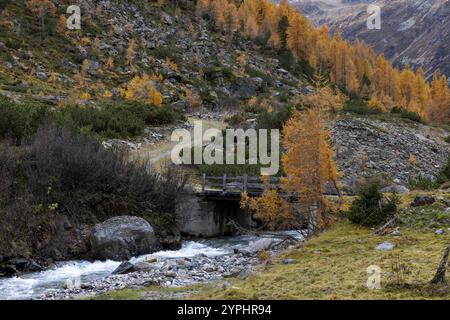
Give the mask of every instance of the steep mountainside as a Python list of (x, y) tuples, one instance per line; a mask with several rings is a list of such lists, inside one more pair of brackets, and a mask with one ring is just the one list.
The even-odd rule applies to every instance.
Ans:
[[(210, 117), (213, 112), (217, 114), (236, 114), (233, 119), (240, 125), (253, 125), (256, 118), (267, 118), (264, 125), (279, 127), (286, 115), (286, 111), (299, 95), (312, 93), (314, 89), (307, 80), (284, 69), (282, 63), (255, 41), (249, 40), (236, 34), (232, 37), (211, 27), (211, 22), (194, 15), (194, 1), (179, 1), (182, 12), (172, 6), (141, 6), (138, 2), (130, 1), (122, 2), (84, 0), (79, 3), (86, 14), (82, 16), (82, 29), (77, 32), (61, 30), (58, 21), (66, 6), (60, 5), (56, 14), (46, 19), (48, 35), (41, 37), (38, 20), (26, 7), (26, 1), (7, 1), (2, 3), (3, 26), (0, 30), (0, 93), (16, 100), (36, 100), (56, 106), (63, 106), (76, 100), (81, 104), (94, 106), (109, 101), (120, 101), (123, 93), (130, 85), (139, 86), (135, 76), (146, 72), (152, 79), (162, 96), (164, 106), (171, 106), (180, 111), (203, 117)], [(409, 131), (396, 128), (396, 124), (392, 124), (393, 135), (387, 135), (392, 144), (390, 151), (401, 153), (402, 167), (378, 164), (367, 173), (372, 174), (387, 172), (406, 185), (409, 175), (416, 175), (422, 170), (424, 174), (434, 177), (446, 162), (447, 145), (441, 141), (446, 135), (441, 133), (440, 141), (417, 155), (418, 159), (425, 167), (410, 166), (408, 162), (411, 154), (415, 154), (414, 144), (420, 142)], [(348, 150), (358, 145), (360, 139), (369, 137), (367, 153), (369, 157), (383, 151), (382, 139), (371, 139), (371, 134), (353, 139), (353, 131), (370, 124), (358, 123), (356, 129), (351, 125), (338, 125), (336, 131), (338, 150), (342, 142)], [(339, 165), (346, 171), (345, 183), (353, 188), (355, 177), (360, 175), (358, 160), (359, 153), (338, 152)], [(438, 157), (426, 165), (429, 151), (437, 147), (441, 150)], [(155, 142), (154, 133), (147, 129), (142, 143)], [(331, 1), (324, 1), (321, 5), (333, 10), (340, 9)], [(347, 6), (366, 1), (346, 1), (341, 4)], [(400, 143), (394, 143), (396, 139), (408, 141), (407, 146)], [(264, 109), (271, 109), (262, 116), (257, 116)], [(383, 159), (389, 162), (389, 155), (381, 155)], [(385, 25), (389, 25), (390, 19), (384, 17)], [(139, 144), (125, 144), (137, 149)], [(426, 50), (427, 46), (421, 46), (417, 50)], [(409, 135), (415, 139), (402, 138)]]
[[(445, 0), (426, 0), (410, 1), (406, 0), (372, 1), (368, 0), (352, 1), (327, 1), (301, 0), (295, 2), (309, 18), (317, 24), (328, 24), (332, 30), (338, 29), (344, 37), (350, 40), (362, 39), (379, 53), (383, 52), (394, 64), (400, 67), (410, 64), (413, 68), (423, 67), (427, 77), (431, 77), (436, 69), (448, 75), (450, 74), (450, 3)], [(369, 30), (366, 26), (367, 16), (367, 6), (370, 2), (381, 7), (381, 30)]]
[(81, 31), (59, 31), (58, 19), (66, 8), (61, 0), (56, 15), (46, 18), (46, 24), (49, 34), (41, 39), (38, 20), (26, 7), (26, 1), (7, 1), (3, 6), (3, 26), (0, 30), (0, 93), (16, 99), (33, 99), (57, 105), (69, 103), (75, 99), (88, 104), (120, 98), (121, 92), (137, 74), (147, 73), (163, 96), (163, 103), (184, 110), (203, 106), (210, 110), (222, 110), (227, 107), (234, 108), (253, 96), (263, 94), (276, 105), (282, 95), (297, 95), (304, 86), (298, 86), (298, 79), (282, 68), (278, 60), (260, 53), (255, 44), (242, 38), (230, 38), (224, 34), (211, 31), (207, 21), (194, 16), (195, 1), (179, 1), (184, 13), (179, 13), (174, 7), (140, 6), (138, 1), (98, 1), (84, 0), (79, 2), (83, 11)]

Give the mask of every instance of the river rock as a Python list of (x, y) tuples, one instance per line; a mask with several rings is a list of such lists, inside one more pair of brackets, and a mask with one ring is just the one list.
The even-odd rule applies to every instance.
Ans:
[(90, 240), (92, 248), (92, 256), (96, 259), (109, 259), (117, 261), (124, 260), (128, 260), (132, 257), (151, 253), (156, 251), (160, 248), (159, 241), (155, 235), (153, 228), (147, 221), (139, 217), (127, 216), (118, 216), (110, 219), (102, 223), (96, 225), (93, 230)]
[(155, 268), (151, 263), (146, 262), (142, 261), (135, 264), (134, 267), (135, 271), (142, 272), (144, 272), (152, 270)]
[(255, 253), (260, 252), (260, 251), (269, 249), (275, 244), (276, 240), (272, 238), (264, 238), (260, 239), (253, 241), (250, 242), (248, 247), (246, 250), (252, 253)]
[(144, 262), (149, 263), (153, 263), (158, 261), (158, 258), (152, 255), (148, 255), (150, 256), (146, 256), (144, 259)]
[(125, 274), (129, 273), (134, 272), (136, 271), (135, 266), (131, 263), (127, 261), (126, 261), (122, 263), (112, 272), (113, 275), (120, 274)]
[(216, 271), (216, 267), (214, 265), (210, 264), (205, 264), (204, 266), (203, 264), (202, 270), (206, 272), (211, 272)]
[(177, 276), (177, 273), (173, 271), (168, 271), (163, 274), (167, 277), (174, 278), (178, 277)]

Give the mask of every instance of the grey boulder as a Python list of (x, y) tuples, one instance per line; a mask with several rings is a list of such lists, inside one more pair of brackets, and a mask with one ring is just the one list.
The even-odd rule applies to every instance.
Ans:
[(411, 206), (416, 207), (422, 206), (425, 205), (432, 204), (435, 202), (435, 198), (431, 196), (423, 195), (417, 195), (411, 204)]
[(393, 249), (394, 248), (394, 244), (393, 244), (389, 242), (385, 242), (380, 244), (375, 247), (376, 250), (385, 251), (389, 251)]
[(92, 251), (91, 251), (93, 259), (99, 259), (104, 260), (109, 259), (119, 261), (128, 260), (134, 256), (148, 254), (159, 250), (160, 246), (159, 241), (151, 225), (145, 220), (139, 217), (127, 216), (117, 216), (95, 226), (91, 235), (90, 240)]
[(381, 190), (382, 193), (394, 193), (405, 194), (410, 192), (410, 190), (406, 187), (402, 185), (401, 185), (393, 184), (395, 185), (391, 185), (382, 189)]

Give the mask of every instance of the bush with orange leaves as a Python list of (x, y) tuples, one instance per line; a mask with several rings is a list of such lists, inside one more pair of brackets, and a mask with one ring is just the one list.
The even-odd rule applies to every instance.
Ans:
[(127, 85), (125, 89), (124, 87), (121, 91), (122, 96), (127, 100), (143, 102), (146, 104), (151, 104), (157, 106), (162, 106), (163, 98), (160, 92), (156, 89), (154, 81), (148, 76), (145, 72), (142, 76), (135, 76)]
[(241, 196), (240, 207), (249, 209), (254, 213), (254, 217), (264, 223), (263, 227), (272, 230), (288, 228), (292, 227), (293, 223), (292, 219), (292, 212), (288, 202), (279, 195), (277, 191), (270, 186), (268, 177), (266, 175), (262, 177), (264, 184), (264, 191), (262, 196), (258, 198), (250, 198), (245, 191)]

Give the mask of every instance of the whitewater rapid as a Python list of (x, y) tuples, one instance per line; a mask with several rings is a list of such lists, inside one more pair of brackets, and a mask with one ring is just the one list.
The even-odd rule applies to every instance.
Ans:
[[(0, 300), (7, 300), (32, 299), (42, 294), (51, 289), (60, 289), (66, 284), (70, 284), (78, 281), (82, 283), (103, 278), (109, 275), (119, 266), (121, 262), (108, 260), (106, 261), (72, 261), (59, 263), (54, 267), (45, 271), (32, 273), (17, 277), (0, 279)], [(202, 242), (188, 241), (184, 241), (181, 249), (172, 251), (162, 251), (156, 252), (150, 255), (161, 259), (173, 259), (186, 257), (191, 258), (199, 254), (203, 254), (209, 257), (215, 257), (232, 253), (232, 245), (236, 242), (242, 242), (243, 238), (239, 241), (211, 240), (206, 240)], [(147, 255), (133, 258), (129, 261), (135, 263), (139, 261), (143, 261)]]

